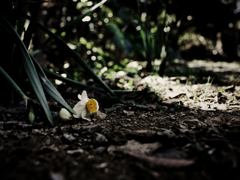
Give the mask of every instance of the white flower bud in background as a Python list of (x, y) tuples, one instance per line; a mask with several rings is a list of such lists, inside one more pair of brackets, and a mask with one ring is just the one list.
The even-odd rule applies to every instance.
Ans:
[(61, 120), (65, 121), (72, 120), (73, 116), (72, 116), (70, 112), (69, 114), (69, 111), (64, 108), (62, 108), (59, 113), (59, 115), (61, 119)]

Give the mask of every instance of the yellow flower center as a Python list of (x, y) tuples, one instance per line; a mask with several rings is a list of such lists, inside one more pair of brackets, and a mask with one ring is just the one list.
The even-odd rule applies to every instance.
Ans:
[(92, 113), (96, 112), (98, 109), (98, 105), (97, 101), (93, 99), (89, 99), (89, 100), (86, 104), (87, 110)]

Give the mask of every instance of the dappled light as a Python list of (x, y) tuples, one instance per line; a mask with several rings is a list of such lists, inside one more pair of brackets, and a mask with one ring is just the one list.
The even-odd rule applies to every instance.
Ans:
[(138, 179), (163, 180), (201, 180), (238, 179), (240, 175), (240, 128), (240, 15), (240, 0), (177, 0), (61, 0), (57, 1), (19, 0), (11, 0), (0, 3), (0, 23), (1, 49), (0, 78), (2, 85), (0, 89), (0, 164), (1, 180), (18, 179), (50, 180), (101, 179), (119, 179), (134, 180)]

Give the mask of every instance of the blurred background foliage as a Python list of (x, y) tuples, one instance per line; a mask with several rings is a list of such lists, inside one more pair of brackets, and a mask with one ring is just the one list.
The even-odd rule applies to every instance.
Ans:
[[(234, 0), (194, 0), (108, 0), (93, 12), (85, 16), (82, 20), (75, 24), (69, 26), (64, 29), (64, 26), (74, 20), (79, 16), (85, 13), (101, 1), (97, 0), (73, 0), (41, 1), (37, 0), (29, 1), (24, 1), (16, 0), (14, 1), (4, 1), (1, 7), (1, 13), (14, 25), (13, 3), (22, 6), (28, 4), (30, 9), (26, 13), (32, 17), (36, 16), (36, 21), (46, 27), (54, 34), (59, 35), (69, 47), (82, 57), (100, 78), (107, 79), (114, 79), (126, 75), (133, 77), (137, 76), (141, 77), (145, 76), (145, 72), (162, 76), (165, 74), (165, 70), (171, 62), (186, 60), (201, 59), (224, 60), (234, 60), (238, 59), (239, 29), (240, 25), (239, 20), (239, 2)], [(92, 85), (92, 76), (80, 65), (57, 43), (52, 40), (49, 41), (49, 34), (33, 26), (29, 48), (29, 52), (34, 52), (35, 57), (41, 66), (51, 71), (74, 80)], [(13, 44), (2, 32), (1, 35), (5, 43), (2, 49), (2, 56), (7, 57), (14, 56), (11, 52)], [(17, 72), (21, 71), (21, 66), (8, 67), (2, 62), (1, 64), (7, 72)], [(24, 76), (14, 73), (13, 79), (22, 79), (24, 82)], [(29, 23), (29, 19), (24, 24), (25, 30)], [(61, 84), (61, 80), (56, 80), (55, 84)], [(131, 87), (131, 80), (129, 85)]]
[[(163, 59), (171, 60), (178, 59), (190, 60), (193, 59), (203, 59), (210, 58), (215, 60), (222, 59), (238, 59), (238, 13), (236, 13), (237, 6), (236, 1), (232, 1), (214, 0), (210, 1), (204, 0), (200, 1), (182, 0), (135, 0), (131, 1), (121, 0), (109, 0), (93, 13), (83, 19), (81, 23), (71, 27), (60, 33), (60, 35), (66, 43), (83, 57), (89, 65), (95, 69), (98, 74), (104, 75), (104, 72), (123, 70), (130, 61), (138, 61), (142, 62), (142, 69), (151, 72), (158, 72), (159, 68)], [(41, 23), (55, 33), (66, 24), (85, 12), (100, 1), (93, 0), (62, 0), (55, 2), (56, 1), (42, 2), (37, 21)], [(57, 44), (49, 44), (43, 48), (43, 52), (38, 54), (37, 58), (44, 67), (52, 68), (60, 73), (66, 73), (70, 77), (76, 80), (89, 78), (64, 51), (61, 51)], [(42, 31), (36, 31), (32, 43), (32, 49), (35, 50), (39, 48), (47, 37)], [(164, 75), (164, 70), (159, 74)]]

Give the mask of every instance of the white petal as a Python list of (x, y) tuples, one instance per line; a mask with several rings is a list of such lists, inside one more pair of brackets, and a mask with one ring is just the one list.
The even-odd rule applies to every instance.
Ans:
[(83, 111), (81, 115), (82, 115), (82, 119), (84, 119), (90, 121), (91, 121), (90, 114), (86, 109), (85, 111)]
[(79, 93), (78, 96), (79, 100), (81, 100), (81, 95)]
[(86, 110), (86, 106), (81, 104), (81, 101), (80, 101), (74, 106), (73, 110), (76, 112), (76, 116), (75, 114), (72, 115), (76, 118), (80, 118), (83, 111)]
[(82, 92), (81, 99), (82, 99), (81, 103), (82, 105), (86, 105), (86, 103), (87, 103), (89, 99), (85, 90)]
[(99, 110), (99, 106), (98, 101), (94, 99), (96, 101), (97, 105), (97, 112)]
[(62, 108), (59, 113), (59, 115), (61, 119), (61, 120), (65, 121), (70, 120), (72, 120), (72, 116), (67, 109), (63, 108)]

